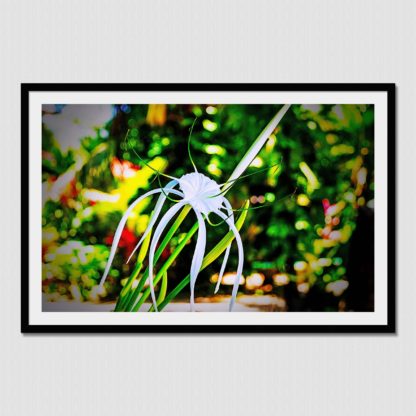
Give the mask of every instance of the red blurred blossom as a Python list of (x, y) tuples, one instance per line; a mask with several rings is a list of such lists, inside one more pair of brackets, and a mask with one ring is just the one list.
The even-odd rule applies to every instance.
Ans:
[[(124, 229), (122, 232), (119, 244), (119, 247), (123, 248), (126, 259), (134, 249), (137, 243), (138, 239), (135, 234), (128, 229)], [(171, 254), (171, 250), (169, 246), (162, 251), (161, 258), (162, 260), (166, 260)], [(113, 244), (114, 235), (109, 235), (104, 239), (104, 243), (110, 246)]]
[(114, 157), (111, 162), (110, 164), (110, 168), (112, 173), (114, 177), (120, 180), (124, 180), (133, 177), (140, 168), (139, 166), (135, 165), (129, 161), (125, 160), (119, 160), (118, 158)]
[(162, 260), (168, 260), (166, 259), (170, 256), (171, 252), (171, 249), (168, 247), (166, 247), (163, 251), (161, 255)]
[(55, 158), (53, 154), (50, 152), (43, 150), (42, 151), (42, 160), (46, 160), (51, 162), (55, 162)]
[(68, 204), (69, 200), (74, 199), (76, 198), (79, 192), (76, 185), (76, 180), (74, 177), (68, 184), (64, 191), (60, 196), (60, 200), (62, 204), (67, 206)]
[(321, 234), (322, 238), (327, 239), (329, 239), (330, 233), (332, 232), (332, 228), (330, 225), (325, 227), (324, 228), (321, 232)]
[[(135, 246), (137, 242), (137, 238), (134, 233), (129, 230), (130, 229), (125, 228), (122, 232), (119, 244), (119, 248), (120, 247), (125, 249), (126, 256), (127, 256), (133, 251)], [(111, 235), (104, 239), (104, 242), (108, 245), (112, 246), (111, 245), (113, 242), (114, 237), (115, 236)]]
[(41, 252), (42, 254), (41, 253), (42, 262), (46, 261), (45, 260), (45, 256), (48, 251), (50, 244), (42, 244)]
[(331, 204), (329, 200), (326, 197), (322, 202), (325, 218), (326, 226), (318, 234), (324, 239), (330, 239), (334, 240), (334, 239), (338, 238), (339, 231), (335, 231), (334, 235), (334, 227), (340, 224), (340, 220), (339, 216), (335, 216), (335, 209), (338, 204)]
[(328, 209), (331, 205), (328, 199), (326, 198), (322, 200), (323, 210), (324, 208), (324, 214), (327, 215), (327, 211)]
[[(322, 200), (323, 210), (324, 208), (324, 214), (325, 216), (330, 215), (328, 216), (332, 216), (335, 214), (332, 212), (332, 213), (330, 212), (336, 210), (337, 203), (333, 204), (331, 204), (329, 200), (326, 198)], [(339, 211), (338, 209), (337, 211)]]
[[(67, 206), (69, 201), (74, 199), (78, 196), (79, 192), (76, 185), (77, 183), (75, 176), (69, 182), (60, 184), (57, 189), (57, 193), (56, 197), (58, 198), (62, 205)], [(52, 187), (56, 185), (62, 176), (50, 176), (47, 180), (48, 186)]]

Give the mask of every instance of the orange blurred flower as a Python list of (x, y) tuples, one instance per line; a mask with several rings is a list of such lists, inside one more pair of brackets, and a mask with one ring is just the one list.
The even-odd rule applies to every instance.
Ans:
[(124, 180), (133, 177), (140, 168), (129, 161), (125, 160), (119, 160), (118, 158), (114, 157), (111, 162), (110, 164), (110, 168), (112, 173), (114, 177), (120, 180)]

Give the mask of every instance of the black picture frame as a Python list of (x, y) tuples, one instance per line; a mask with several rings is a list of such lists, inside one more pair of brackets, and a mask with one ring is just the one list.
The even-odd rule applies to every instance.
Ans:
[[(70, 83), (56, 84), (34, 83), (22, 83), (21, 88), (21, 279), (21, 333), (132, 333), (137, 334), (160, 333), (172, 334), (187, 333), (247, 334), (288, 333), (396, 333), (396, 238), (395, 234), (396, 216), (396, 146), (395, 135), (396, 87), (394, 83), (362, 83), (270, 84), (136, 84), (114, 83), (108, 84)], [(388, 119), (387, 123), (388, 145), (388, 213), (387, 236), (388, 266), (387, 325), (381, 325), (229, 325), (225, 326), (209, 325), (159, 325), (155, 326), (109, 325), (30, 325), (29, 308), (29, 240), (30, 226), (28, 213), (31, 205), (29, 198), (29, 169), (30, 157), (27, 142), (29, 135), (29, 93), (40, 91), (80, 91), (105, 91), (112, 92), (135, 91), (279, 91), (303, 91), (307, 92), (348, 91), (387, 92)]]

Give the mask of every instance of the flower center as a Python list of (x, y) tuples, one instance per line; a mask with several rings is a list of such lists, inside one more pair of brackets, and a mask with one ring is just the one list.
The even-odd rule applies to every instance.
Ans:
[(184, 194), (184, 199), (196, 209), (206, 215), (213, 211), (218, 210), (222, 204), (222, 198), (220, 186), (215, 181), (200, 173), (194, 172), (196, 173), (185, 174), (178, 180), (180, 188)]

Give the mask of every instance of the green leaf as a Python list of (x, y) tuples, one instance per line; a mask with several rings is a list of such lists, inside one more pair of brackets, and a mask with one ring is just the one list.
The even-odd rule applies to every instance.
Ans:
[[(170, 256), (163, 265), (153, 280), (155, 286), (159, 282), (162, 277), (164, 273), (166, 273), (168, 269), (182, 250), (198, 229), (198, 223), (195, 223), (178, 245)], [(148, 287), (143, 293), (139, 301), (132, 307), (131, 311), (137, 312), (141, 306), (150, 294), (150, 288)], [(148, 275), (148, 271), (142, 278), (147, 277)]]
[(167, 276), (167, 272), (164, 272), (163, 275), (161, 288), (157, 299), (157, 305), (158, 305), (163, 302), (166, 296), (167, 290), (167, 282), (168, 284)]
[[(158, 249), (155, 254), (155, 263), (159, 259), (163, 251), (169, 243), (172, 237), (188, 214), (191, 208), (190, 206), (185, 206), (171, 227), (162, 241)], [(126, 297), (126, 301), (123, 302), (124, 306), (121, 311), (131, 311), (137, 300), (143, 288), (148, 276), (148, 269), (147, 267), (141, 278), (137, 287), (130, 290)], [(141, 257), (140, 253), (138, 257)], [(142, 245), (142, 250), (144, 250)], [(144, 245), (146, 244), (144, 241)]]
[[(205, 269), (208, 266), (220, 256), (232, 242), (234, 238), (234, 234), (230, 230), (223, 238), (204, 258), (201, 268), (201, 270)], [(185, 277), (165, 299), (159, 306), (159, 312), (172, 300), (183, 290), (190, 281), (190, 275)], [(240, 230), (247, 216), (249, 204), (249, 201), (247, 201), (244, 206), (241, 214), (235, 224), (237, 230)]]

